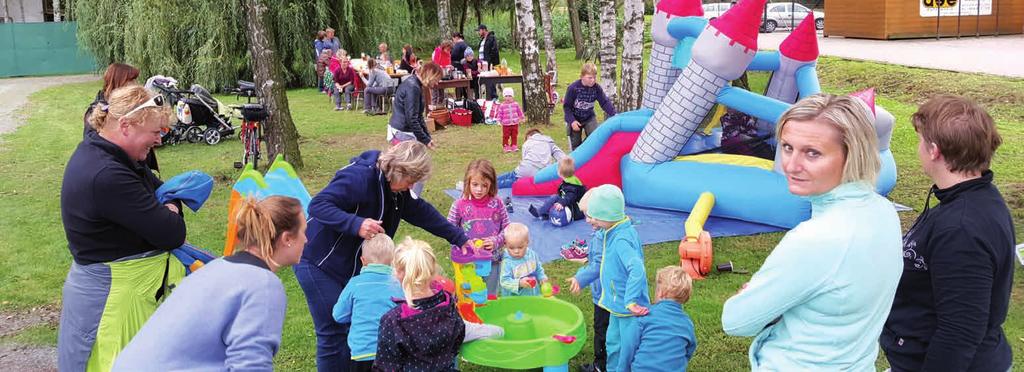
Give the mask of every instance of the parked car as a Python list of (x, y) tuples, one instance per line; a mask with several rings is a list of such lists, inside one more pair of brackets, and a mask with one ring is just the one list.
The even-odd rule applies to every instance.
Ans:
[[(767, 10), (761, 26), (761, 31), (769, 33), (773, 32), (777, 27), (785, 27), (790, 28), (794, 27), (801, 22), (808, 12), (814, 13), (815, 27), (818, 31), (824, 29), (824, 13), (819, 11), (813, 11), (800, 4), (785, 2), (787, 3), (770, 3), (766, 5)], [(731, 7), (731, 3), (709, 3), (703, 5), (704, 17), (709, 19), (715, 19)]]

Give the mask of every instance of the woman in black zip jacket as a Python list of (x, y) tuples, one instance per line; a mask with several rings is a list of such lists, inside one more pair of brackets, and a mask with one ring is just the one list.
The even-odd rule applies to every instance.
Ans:
[[(889, 316), (880, 338), (880, 342), (893, 371), (1009, 371), (1011, 367), (1011, 349), (1002, 329), (1008, 310), (1014, 270), (1014, 227), (1010, 211), (995, 184), (988, 165), (1001, 140), (991, 117), (978, 105), (961, 97), (938, 96), (923, 104), (911, 118), (919, 137), (918, 156), (924, 171), (934, 183), (926, 199), (924, 210), (903, 238), (904, 268)], [(930, 205), (932, 193), (938, 200), (937, 205)]]
[(319, 371), (346, 371), (350, 369), (350, 353), (346, 341), (348, 326), (337, 323), (332, 316), (332, 310), (348, 280), (359, 273), (361, 266), (358, 259), (363, 241), (383, 232), (393, 238), (402, 219), (458, 246), (466, 245), (468, 239), (462, 229), (451, 224), (428, 202), (412, 195), (408, 189), (416, 182), (426, 178), (431, 169), (431, 158), (426, 146), (416, 141), (405, 141), (382, 152), (373, 150), (362, 153), (337, 172), (333, 180), (311, 200), (309, 207), (309, 219), (306, 233), (308, 241), (301, 260), (294, 268), (295, 274), (305, 294), (314, 323), (317, 340), (317, 365)]

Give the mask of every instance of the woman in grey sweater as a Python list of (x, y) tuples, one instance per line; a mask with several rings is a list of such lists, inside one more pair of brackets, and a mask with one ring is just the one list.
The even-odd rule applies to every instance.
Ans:
[(383, 95), (394, 94), (394, 80), (383, 70), (377, 68), (377, 61), (370, 58), (367, 62), (368, 77), (365, 78), (366, 87), (364, 90), (364, 112), (368, 115), (381, 115), (385, 114), (382, 109), (379, 98)]

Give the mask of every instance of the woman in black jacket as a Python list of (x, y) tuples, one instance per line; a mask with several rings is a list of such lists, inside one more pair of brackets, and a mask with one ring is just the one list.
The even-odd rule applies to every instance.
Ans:
[[(918, 156), (924, 171), (934, 183), (926, 199), (924, 210), (903, 238), (904, 268), (890, 313), (879, 341), (893, 371), (1008, 371), (1012, 365), (1011, 348), (1002, 328), (1007, 316), (1015, 265), (1014, 255), (1015, 233), (1011, 214), (993, 179), (989, 164), (1001, 141), (993, 120), (983, 108), (965, 98), (953, 96), (938, 96), (924, 103), (910, 119), (919, 137)], [(937, 206), (929, 203), (933, 193), (938, 200)]]
[[(83, 117), (84, 127), (83, 140), (88, 133), (96, 131), (89, 122), (90, 116), (97, 106), (107, 104), (107, 99), (113, 91), (126, 85), (135, 84), (140, 73), (138, 69), (128, 64), (117, 63), (113, 63), (108, 66), (104, 75), (104, 85), (102, 90), (98, 91), (94, 100), (87, 109)], [(155, 155), (155, 151), (151, 149), (145, 160), (150, 169), (159, 172), (159, 166)]]
[(403, 80), (396, 91), (393, 112), (389, 122), (387, 139), (391, 145), (410, 140), (416, 140), (431, 148), (436, 146), (427, 130), (424, 120), (424, 90), (435, 88), (443, 73), (439, 66), (429, 61), (421, 67), (411, 76)]
[(151, 149), (159, 144), (162, 131), (168, 124), (168, 111), (162, 98), (137, 85), (129, 85), (111, 92), (106, 103), (95, 108), (89, 119), (95, 131), (88, 132), (67, 163), (60, 194), (62, 220), (73, 262), (63, 287), (62, 306), (58, 343), (58, 369), (62, 371), (109, 370), (118, 353), (141, 327), (163, 296), (168, 283), (178, 281), (184, 274), (183, 266), (172, 262), (168, 252), (182, 245), (185, 239), (186, 227), (177, 202), (161, 204), (154, 193), (162, 183), (143, 162)]

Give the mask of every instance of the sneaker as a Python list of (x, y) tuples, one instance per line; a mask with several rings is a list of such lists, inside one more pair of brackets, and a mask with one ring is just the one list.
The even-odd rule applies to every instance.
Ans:
[(504, 202), (506, 209), (507, 213), (511, 214), (513, 213), (513, 209), (512, 202), (510, 197), (506, 197), (504, 200)]
[(464, 181), (458, 181), (455, 185), (456, 190), (461, 191), (463, 191), (464, 187)]
[(560, 255), (567, 260), (583, 260), (588, 258), (589, 250), (585, 241), (581, 239), (577, 239), (572, 242), (563, 246), (560, 251)]
[(340, 111), (344, 109), (340, 106), (336, 106), (334, 109), (334, 111)]
[(347, 110), (352, 110), (352, 106), (351, 104), (347, 104), (346, 109)]
[(539, 212), (535, 206), (531, 205), (530, 205), (528, 209), (529, 213), (534, 217), (537, 218), (541, 218), (541, 216)]
[(503, 145), (502, 148), (503, 148), (503, 152), (507, 153), (509, 151), (509, 147), (507, 145)]
[(511, 148), (511, 152), (517, 152), (519, 149), (517, 145), (512, 145)]

